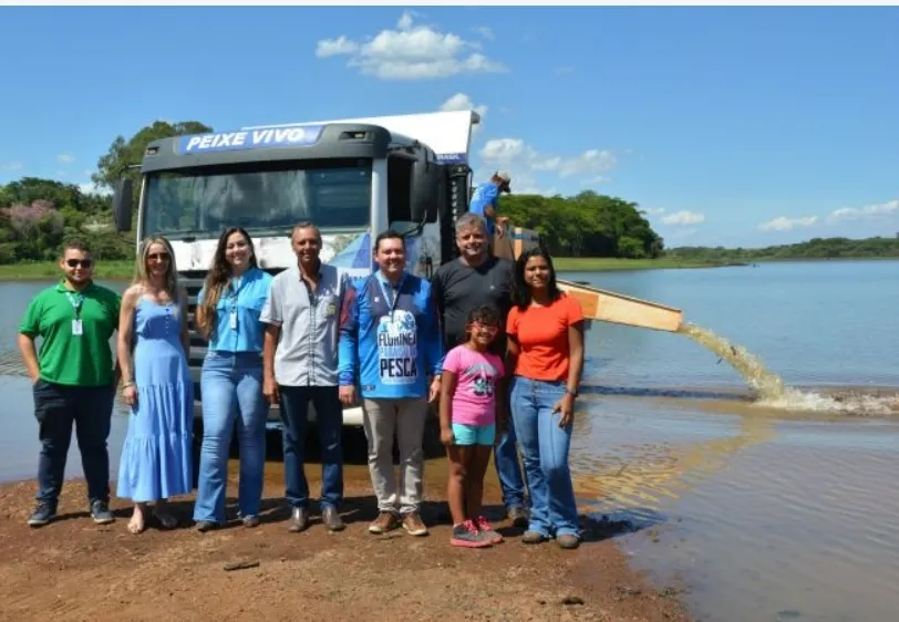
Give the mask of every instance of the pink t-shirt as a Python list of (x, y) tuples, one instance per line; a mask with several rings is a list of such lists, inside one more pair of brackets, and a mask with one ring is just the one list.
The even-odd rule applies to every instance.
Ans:
[(464, 345), (454, 347), (446, 356), (443, 365), (444, 371), (452, 372), (456, 377), (456, 387), (452, 402), (452, 422), (461, 424), (477, 426), (487, 426), (495, 423), (495, 386), (505, 373), (501, 357), (488, 352), (479, 353)]

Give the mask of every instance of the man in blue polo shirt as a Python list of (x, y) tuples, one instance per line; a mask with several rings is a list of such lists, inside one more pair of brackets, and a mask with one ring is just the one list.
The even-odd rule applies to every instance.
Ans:
[(497, 216), (500, 193), (511, 193), (511, 176), (505, 172), (496, 172), (489, 181), (482, 184), (477, 188), (470, 201), (469, 211), (485, 218), (489, 237), (488, 242), (492, 247), (492, 239), (495, 233), (504, 234), (503, 225), (509, 219)]
[[(438, 318), (429, 281), (405, 271), (406, 260), (404, 239), (399, 233), (389, 230), (377, 236), (373, 253), (380, 270), (348, 288), (341, 315), (338, 365), (339, 395), (343, 404), (352, 405), (356, 400), (355, 386), (358, 378), (363, 398), (364, 428), (368, 441), (371, 478), (378, 502), (379, 516), (369, 527), (370, 533), (383, 533), (397, 527), (401, 516), (402, 527), (413, 536), (423, 536), (429, 532), (419, 513), (423, 490), (423, 439), (430, 403), (439, 396), (443, 356), (443, 347)], [(399, 491), (393, 467), (393, 448), (394, 432), (398, 440), (401, 472)]]
[[(109, 508), (109, 459), (107, 446), (118, 374), (114, 366), (110, 340), (117, 329), (121, 302), (118, 294), (93, 282), (93, 258), (89, 247), (83, 241), (70, 241), (64, 247), (60, 264), (64, 277), (58, 284), (43, 290), (30, 303), (19, 326), (18, 344), (27, 372), (33, 384), (35, 416), (38, 422), (41, 447), (38, 469), (37, 504), (27, 523), (33, 527), (45, 525), (55, 518), (63, 483), (66, 461), (74, 425), (82, 460), (83, 471), (87, 483), (89, 507), (93, 520), (100, 525), (115, 520)], [(42, 340), (39, 357), (36, 351), (34, 341), (39, 336)]]

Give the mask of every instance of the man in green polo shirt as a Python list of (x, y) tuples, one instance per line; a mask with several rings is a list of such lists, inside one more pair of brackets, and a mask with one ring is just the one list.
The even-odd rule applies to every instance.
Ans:
[[(103, 524), (115, 520), (109, 509), (109, 461), (107, 445), (118, 373), (113, 363), (110, 340), (117, 329), (121, 299), (114, 291), (94, 284), (92, 278), (94, 265), (90, 249), (83, 241), (65, 243), (60, 265), (65, 277), (58, 284), (41, 291), (29, 304), (19, 329), (18, 343), (28, 374), (32, 380), (35, 411), (42, 446), (39, 459), (37, 505), (27, 523), (35, 527), (47, 524), (55, 517), (74, 423), (87, 487), (91, 515), (96, 523)], [(41, 337), (40, 355), (36, 355), (35, 337)]]

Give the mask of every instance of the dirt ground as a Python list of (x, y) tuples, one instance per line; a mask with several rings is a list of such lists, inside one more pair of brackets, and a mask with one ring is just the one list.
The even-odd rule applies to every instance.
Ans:
[[(232, 463), (228, 512), (234, 523), (204, 535), (191, 528), (192, 498), (177, 499), (174, 507), (182, 526), (166, 532), (153, 525), (137, 537), (125, 530), (130, 508), (125, 500), (113, 499), (117, 522), (97, 527), (86, 514), (85, 487), (81, 481), (66, 482), (57, 520), (37, 530), (26, 525), (36, 485), (32, 480), (0, 486), (0, 620), (159, 620), (161, 615), (181, 621), (213, 620), (390, 620), (689, 621), (678, 602), (675, 586), (657, 590), (628, 568), (626, 557), (611, 539), (623, 526), (585, 520), (585, 542), (575, 551), (564, 551), (552, 542), (530, 547), (520, 542), (521, 531), (500, 520), (493, 524), (507, 539), (489, 550), (458, 549), (449, 545), (450, 524), (444, 498), (445, 466), (440, 459), (427, 461), (423, 517), (432, 529), (429, 536), (415, 539), (401, 529), (379, 537), (368, 533), (367, 526), (377, 513), (365, 465), (347, 465), (345, 476), (346, 500), (342, 512), (348, 529), (333, 535), (321, 526), (314, 507), (312, 526), (301, 535), (286, 532), (282, 463), (268, 462), (262, 525), (248, 530), (236, 522), (236, 467)], [(486, 495), (488, 517), (500, 517), (499, 495), (491, 465)], [(313, 497), (319, 492), (320, 465), (311, 464), (306, 468)]]

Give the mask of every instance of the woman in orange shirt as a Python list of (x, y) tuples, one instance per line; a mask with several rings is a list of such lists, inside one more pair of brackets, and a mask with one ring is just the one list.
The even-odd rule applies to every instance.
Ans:
[(507, 369), (513, 370), (510, 405), (516, 433), (521, 451), (532, 506), (529, 527), (523, 537), (523, 543), (536, 544), (554, 537), (561, 548), (578, 548), (580, 537), (577, 509), (568, 461), (574, 406), (584, 362), (583, 311), (576, 298), (567, 296), (558, 288), (551, 258), (543, 249), (536, 248), (522, 254), (516, 264), (512, 295), (513, 306), (507, 318), (508, 345)]

